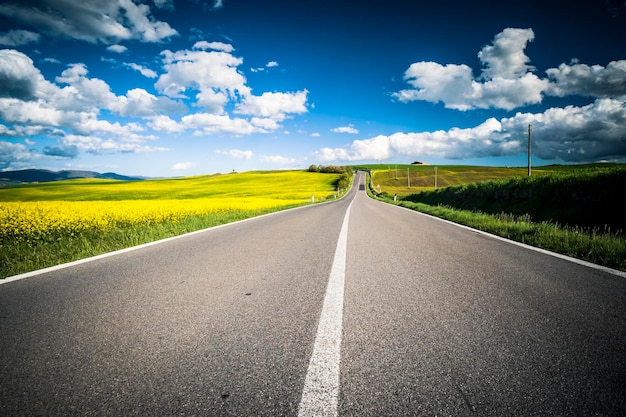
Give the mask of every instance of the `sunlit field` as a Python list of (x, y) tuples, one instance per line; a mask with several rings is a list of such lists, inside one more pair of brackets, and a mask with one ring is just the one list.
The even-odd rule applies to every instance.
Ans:
[(128, 182), (122, 181), (95, 179), (81, 179), (22, 185), (14, 187), (0, 188), (0, 202), (19, 201), (96, 201), (177, 199), (182, 200), (202, 198), (221, 199), (263, 198), (264, 199), (309, 201), (314, 194), (324, 199), (335, 192), (334, 184), (340, 176), (333, 174), (321, 174), (302, 171), (269, 171), (210, 175), (212, 176), (183, 177), (179, 178)]
[(23, 272), (158, 239), (283, 209), (336, 198), (336, 185), (339, 175), (292, 171), (282, 172), (260, 172), (128, 182), (105, 180), (82, 179), (0, 188), (0, 278)]
[[(437, 167), (428, 165), (378, 165), (372, 166), (373, 174), (373, 187), (378, 192), (385, 192), (389, 194), (407, 195), (423, 191), (428, 191), (449, 186), (458, 185), (480, 181), (508, 178), (527, 175), (527, 167), (516, 167), (512, 168), (502, 167), (458, 166), (450, 165)], [(554, 171), (555, 167), (542, 167), (533, 169), (533, 175), (539, 175)]]

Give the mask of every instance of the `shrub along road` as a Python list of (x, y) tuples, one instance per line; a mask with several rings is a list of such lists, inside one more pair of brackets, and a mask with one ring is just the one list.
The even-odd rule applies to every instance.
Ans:
[[(6, 280), (0, 288), (0, 415), (299, 415), (311, 415), (323, 412), (339, 415), (624, 415), (626, 405), (626, 277), (565, 260), (368, 198), (358, 186), (343, 199), (253, 219), (17, 280)], [(356, 184), (364, 184), (363, 175), (357, 174)]]

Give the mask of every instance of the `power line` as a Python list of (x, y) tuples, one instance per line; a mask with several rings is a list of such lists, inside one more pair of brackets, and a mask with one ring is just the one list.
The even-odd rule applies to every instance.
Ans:
[(528, 127), (528, 175), (530, 178), (531, 174), (531, 124), (529, 124)]

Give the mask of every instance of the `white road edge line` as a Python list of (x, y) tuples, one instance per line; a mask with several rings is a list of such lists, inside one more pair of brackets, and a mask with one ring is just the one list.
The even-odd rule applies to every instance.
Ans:
[(342, 337), (344, 288), (346, 264), (347, 240), (349, 219), (352, 201), (346, 211), (339, 237), (326, 291), (313, 351), (308, 367), (298, 413), (298, 417), (338, 416), (338, 409), (341, 342)]

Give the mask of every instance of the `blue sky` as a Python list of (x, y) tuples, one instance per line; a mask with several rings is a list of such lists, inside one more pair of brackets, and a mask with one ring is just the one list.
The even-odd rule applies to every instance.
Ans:
[(626, 4), (621, 0), (471, 2), (367, 1), (143, 0), (9, 0), (0, 2), (0, 170), (39, 168), (55, 170), (78, 169), (146, 176), (177, 176), (261, 169), (300, 169), (312, 164), (411, 163), (525, 166), (528, 128), (532, 126), (533, 164), (626, 161)]

